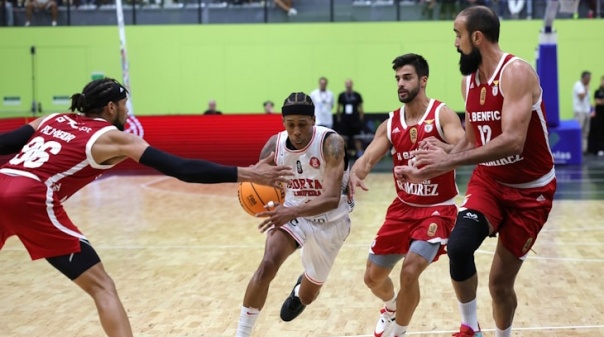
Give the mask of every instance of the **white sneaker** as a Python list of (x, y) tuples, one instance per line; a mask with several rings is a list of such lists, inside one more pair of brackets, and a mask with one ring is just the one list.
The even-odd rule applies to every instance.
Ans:
[(57, 26), (57, 22), (56, 21), (52, 21), (51, 25), (52, 23), (52, 26)]
[(29, 27), (30, 25), (30, 21), (26, 21), (24, 25), (25, 27)]
[(385, 337), (384, 333), (389, 330), (391, 326), (395, 319), (395, 311), (390, 311), (385, 307), (380, 310), (380, 318), (379, 318), (374, 331), (374, 337)]
[(297, 14), (297, 10), (294, 8), (290, 8), (287, 14), (289, 15), (287, 16), (296, 16)]
[(604, 151), (601, 150), (597, 152), (597, 156), (604, 156)]

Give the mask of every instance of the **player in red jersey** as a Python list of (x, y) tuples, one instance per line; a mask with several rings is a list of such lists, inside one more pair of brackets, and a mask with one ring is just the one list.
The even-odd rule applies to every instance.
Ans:
[(268, 159), (246, 168), (225, 166), (202, 160), (184, 159), (161, 151), (152, 147), (140, 137), (123, 131), (127, 116), (127, 90), (113, 79), (99, 79), (91, 82), (79, 93), (73, 95), (70, 111), (79, 113), (55, 114), (39, 118), (15, 130), (0, 135), (0, 154), (17, 154), (0, 169), (0, 250), (8, 237), (15, 235), (20, 238), (33, 260), (43, 258), (84, 290), (94, 299), (104, 331), (109, 337), (131, 337), (132, 331), (128, 318), (119, 298), (114, 284), (88, 240), (70, 220), (61, 203), (77, 191), (98, 177), (103, 171), (128, 158), (184, 181), (200, 183), (214, 183), (244, 181), (254, 181), (261, 184), (276, 185), (287, 180), (292, 171), (288, 167), (268, 165)]
[[(422, 272), (443, 253), (457, 214), (454, 198), (458, 193), (453, 170), (419, 183), (402, 183), (394, 179), (397, 196), (389, 207), (383, 224), (380, 228), (370, 248), (365, 275), (365, 283), (377, 297), (384, 301), (374, 333), (375, 337), (404, 335), (420, 299), (419, 277)], [(465, 135), (458, 115), (444, 104), (425, 95), (429, 72), (428, 63), (421, 55), (408, 54), (397, 57), (393, 62), (399, 99), (404, 105), (390, 113), (390, 117), (378, 127), (374, 138), (364, 153), (355, 163), (351, 172), (350, 184), (352, 192), (357, 187), (367, 190), (364, 180), (379, 160), (391, 150), (394, 165), (411, 165), (414, 150), (418, 149), (420, 142), (425, 140), (449, 149)], [(404, 257), (400, 275), (400, 290), (397, 296), (389, 275), (395, 264)]]
[(498, 44), (500, 25), (497, 15), (488, 7), (474, 6), (461, 11), (454, 22), (455, 45), (461, 55), (460, 68), (463, 75), (462, 93), (466, 103), (466, 137), (448, 153), (431, 146), (417, 152), (415, 165), (411, 167), (400, 166), (395, 169), (398, 178), (404, 181), (420, 181), (462, 165), (477, 164), (468, 184), (467, 193), (448, 243), (448, 254), (450, 261), (450, 273), (462, 316), (462, 326), (456, 336), (481, 336), (476, 310), (477, 277), (474, 254), (486, 237), (499, 235), (489, 277), (489, 289), (492, 298), (496, 337), (509, 337), (517, 302), (514, 283), (523, 262), (549, 215), (556, 187), (554, 164), (549, 146), (542, 92), (537, 74), (528, 63), (501, 50)]

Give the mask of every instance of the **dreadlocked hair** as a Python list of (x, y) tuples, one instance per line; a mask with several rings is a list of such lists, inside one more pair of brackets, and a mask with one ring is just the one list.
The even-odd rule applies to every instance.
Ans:
[(82, 91), (82, 93), (77, 93), (71, 96), (71, 105), (69, 109), (73, 112), (78, 111), (88, 115), (100, 114), (109, 102), (116, 102), (126, 97), (128, 92), (119, 82), (111, 78), (104, 78), (102, 79), (94, 80), (86, 85)]

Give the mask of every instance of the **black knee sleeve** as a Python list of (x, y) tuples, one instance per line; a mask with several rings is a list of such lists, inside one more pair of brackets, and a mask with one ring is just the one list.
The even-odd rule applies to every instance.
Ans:
[(74, 280), (87, 270), (100, 262), (100, 258), (87, 240), (80, 240), (81, 252), (59, 256), (46, 259), (50, 264), (66, 276), (71, 280)]
[(450, 262), (450, 276), (455, 281), (465, 281), (476, 273), (476, 268), (474, 260), (474, 253), (480, 246), (483, 241), (488, 235), (489, 230), (486, 218), (483, 214), (472, 210), (464, 210), (459, 213), (454, 227), (448, 240), (447, 248), (447, 252)]

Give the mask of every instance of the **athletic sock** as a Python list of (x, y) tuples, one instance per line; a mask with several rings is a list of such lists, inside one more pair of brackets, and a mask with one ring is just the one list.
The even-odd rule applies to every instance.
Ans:
[(251, 337), (251, 332), (259, 315), (260, 310), (255, 308), (247, 308), (242, 306), (240, 316), (236, 333), (236, 337)]
[(477, 302), (476, 297), (475, 299), (467, 303), (458, 302), (459, 309), (461, 313), (462, 319), (462, 323), (472, 328), (475, 332), (479, 331), (477, 316)]

